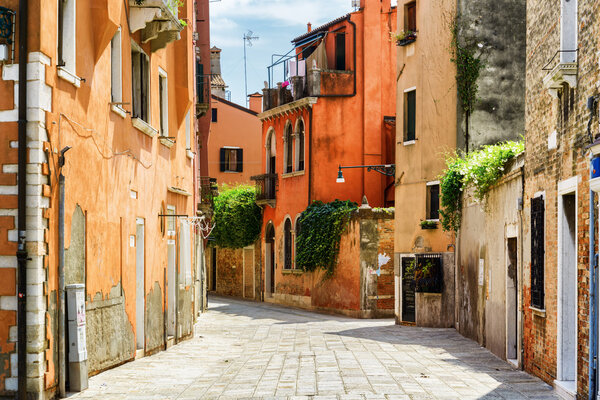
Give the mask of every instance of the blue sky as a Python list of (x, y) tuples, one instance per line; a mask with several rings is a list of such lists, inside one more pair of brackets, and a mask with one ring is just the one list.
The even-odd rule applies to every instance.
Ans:
[(284, 54), (291, 50), (291, 39), (305, 32), (307, 23), (311, 21), (313, 28), (352, 11), (350, 0), (223, 0), (210, 2), (211, 24), (211, 45), (223, 49), (221, 61), (223, 77), (231, 92), (231, 101), (245, 106), (243, 50), (243, 36), (249, 29), (259, 38), (247, 51), (248, 93), (253, 93), (262, 89), (267, 78), (267, 68), (271, 63), (271, 55), (275, 53)]

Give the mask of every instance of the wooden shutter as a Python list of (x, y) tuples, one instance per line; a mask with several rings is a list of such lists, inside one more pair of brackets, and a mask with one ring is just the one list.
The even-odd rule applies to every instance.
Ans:
[(540, 196), (536, 198), (531, 199), (531, 306), (544, 310), (544, 260), (545, 256), (544, 237), (544, 227), (545, 209), (544, 198)]
[(237, 149), (237, 166), (236, 171), (239, 172), (243, 172), (243, 149)]
[(227, 149), (223, 148), (221, 148), (220, 151), (220, 171), (222, 172), (226, 171), (227, 167), (226, 162), (226, 153)]
[(415, 32), (417, 28), (416, 25), (416, 3), (411, 3), (406, 6), (406, 30)]

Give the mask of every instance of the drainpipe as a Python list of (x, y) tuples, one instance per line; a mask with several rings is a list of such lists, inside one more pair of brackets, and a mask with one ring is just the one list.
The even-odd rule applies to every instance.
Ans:
[[(596, 371), (597, 353), (597, 306), (596, 302), (597, 280), (597, 255), (595, 252), (596, 239), (595, 238), (595, 211), (594, 206), (595, 192), (590, 189), (589, 216), (589, 245), (590, 277), (589, 294), (590, 302), (590, 315), (589, 338), (590, 343), (589, 347), (589, 373), (588, 380), (589, 384), (588, 397), (591, 400), (595, 398), (597, 387), (597, 375)], [(595, 173), (595, 164), (600, 167), (600, 155), (592, 156), (590, 167), (590, 182), (594, 177)]]
[(313, 125), (313, 111), (312, 106), (308, 108), (309, 114), (309, 142), (308, 165), (308, 199), (307, 206), (311, 206), (310, 205), (312, 201), (311, 195), (312, 183), (312, 147)]
[(519, 295), (519, 300), (518, 304), (520, 305), (519, 315), (520, 319), (520, 334), (517, 339), (520, 346), (520, 358), (518, 353), (517, 355), (518, 359), (517, 361), (521, 370), (524, 370), (524, 351), (523, 340), (522, 340), (524, 332), (523, 294), (524, 272), (524, 254), (523, 219), (525, 195), (525, 175), (524, 166), (521, 166), (521, 198), (519, 206), (519, 216), (520, 230), (519, 237), (520, 243), (518, 243), (520, 256), (517, 265), (520, 266), (520, 280), (517, 285), (518, 289), (520, 286)]
[(64, 262), (65, 258), (64, 243), (64, 226), (65, 214), (64, 210), (65, 198), (65, 178), (62, 172), (62, 168), (65, 162), (64, 154), (71, 148), (67, 146), (60, 151), (58, 163), (58, 168), (60, 169), (59, 180), (59, 200), (58, 223), (58, 278), (59, 282), (58, 289), (59, 295), (58, 312), (58, 341), (59, 375), (59, 394), (62, 399), (66, 394), (66, 363), (65, 326), (66, 322), (65, 311), (66, 304), (65, 299), (65, 285)]
[(20, 400), (25, 400), (27, 396), (26, 391), (27, 382), (26, 339), (27, 326), (26, 321), (26, 283), (27, 279), (26, 270), (28, 255), (26, 247), (26, 190), (27, 180), (26, 175), (27, 153), (27, 137), (26, 133), (27, 117), (27, 79), (28, 29), (28, 0), (19, 0), (19, 80), (18, 103), (18, 215), (18, 246), (16, 255), (18, 266), (18, 305), (17, 309), (18, 333), (17, 353), (18, 357), (18, 396)]

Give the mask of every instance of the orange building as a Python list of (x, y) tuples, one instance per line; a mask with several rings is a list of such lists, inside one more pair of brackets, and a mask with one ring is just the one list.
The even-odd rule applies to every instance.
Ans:
[[(16, 21), (6, 36), (4, 28), (0, 40), (0, 72), (0, 311), (0, 397), (27, 392), (27, 398), (43, 399), (85, 388), (86, 376), (158, 350), (191, 335), (200, 290), (195, 279), (201, 271), (201, 242), (195, 232), (197, 198), (196, 179), (199, 159), (195, 131), (195, 94), (194, 3), (163, 0), (111, 0), (85, 1), (5, 0), (0, 11), (2, 21)], [(81, 290), (82, 297), (65, 296), (64, 290)], [(77, 316), (66, 312), (67, 305), (77, 305)], [(22, 41), (15, 26), (23, 29)]]
[[(295, 269), (293, 241), (299, 215), (315, 200), (327, 202), (339, 199), (360, 203), (365, 194), (373, 207), (392, 206), (394, 198), (393, 178), (362, 168), (344, 169), (345, 183), (335, 183), (339, 166), (394, 164), (396, 46), (390, 39), (390, 32), (396, 30), (396, 8), (390, 6), (390, 1), (363, 0), (359, 10), (314, 29), (309, 24), (308, 32), (292, 40), (294, 49), (269, 69), (270, 88), (264, 89), (264, 111), (259, 116), (263, 123), (263, 174), (255, 177), (259, 190), (258, 201), (264, 208), (263, 237), (263, 290), (265, 300), (325, 309), (339, 310), (361, 316), (359, 257), (349, 259), (352, 278), (343, 283), (339, 274), (329, 280), (330, 292), (322, 288), (319, 296), (320, 275)], [(283, 66), (285, 74), (275, 88), (274, 72)]]

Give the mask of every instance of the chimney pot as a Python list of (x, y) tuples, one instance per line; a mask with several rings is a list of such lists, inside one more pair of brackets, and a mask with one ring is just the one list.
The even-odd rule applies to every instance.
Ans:
[(311, 32), (312, 28), (312, 25), (309, 21), (307, 24), (307, 32)]

